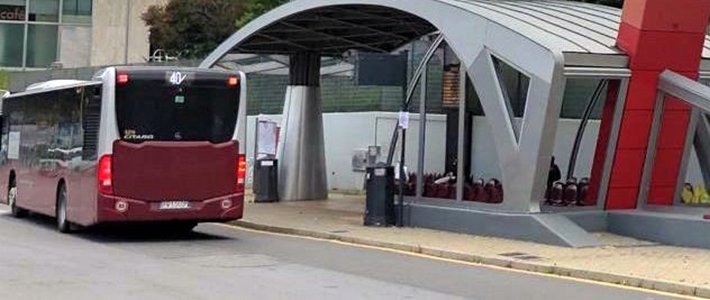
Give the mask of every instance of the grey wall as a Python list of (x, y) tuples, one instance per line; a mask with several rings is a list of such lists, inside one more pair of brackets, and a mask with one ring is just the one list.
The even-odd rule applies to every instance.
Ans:
[[(388, 112), (359, 112), (357, 113), (327, 113), (323, 115), (327, 167), (329, 188), (343, 190), (358, 190), (362, 188), (363, 173), (352, 171), (351, 159), (355, 149), (366, 149), (370, 145), (382, 145), (382, 153), (387, 153), (392, 132), (399, 114)], [(487, 178), (501, 178), (495, 149), (491, 141), (490, 132), (484, 117), (474, 117), (474, 125), (472, 159), (472, 169), (475, 176)], [(445, 145), (442, 141), (445, 134), (446, 117), (442, 115), (428, 115), (425, 172), (444, 172)], [(565, 171), (578, 125), (579, 120), (562, 119), (559, 123), (554, 152), (558, 159), (561, 170)], [(590, 175), (593, 157), (599, 125), (599, 121), (591, 121), (587, 128), (578, 160), (577, 177), (586, 177)], [(407, 136), (407, 149), (406, 162), (410, 171), (415, 171), (417, 167), (416, 155), (419, 143), (419, 115), (412, 115)], [(247, 157), (250, 164), (253, 156), (256, 116), (249, 116), (247, 126)], [(277, 122), (281, 119), (281, 115), (264, 115), (264, 117)]]
[[(90, 63), (93, 66), (144, 62), (149, 55), (148, 29), (141, 19), (141, 15), (152, 4), (166, 3), (168, 0), (94, 0), (93, 3), (91, 56)], [(126, 61), (126, 51), (128, 55), (128, 61)]]

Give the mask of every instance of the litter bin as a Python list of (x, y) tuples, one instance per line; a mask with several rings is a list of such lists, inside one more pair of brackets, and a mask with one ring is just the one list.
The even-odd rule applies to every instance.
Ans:
[(254, 202), (275, 202), (279, 200), (278, 191), (278, 160), (274, 159), (259, 159), (255, 165), (254, 174), (254, 181), (253, 186), (255, 197)]
[(395, 192), (394, 167), (386, 165), (380, 165), (378, 166), (372, 166), (367, 168), (366, 179), (366, 209), (364, 219), (364, 225), (369, 226), (385, 226), (394, 225), (395, 221), (394, 196)]

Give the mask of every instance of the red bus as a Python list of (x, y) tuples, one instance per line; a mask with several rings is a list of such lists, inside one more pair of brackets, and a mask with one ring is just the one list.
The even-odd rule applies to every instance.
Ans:
[(246, 104), (245, 74), (192, 68), (134, 67), (109, 67), (98, 72), (92, 81), (59, 80), (35, 84), (23, 92), (4, 96), (1, 103), (2, 127), (2, 140), (0, 152), (0, 200), (9, 205), (14, 216), (22, 217), (31, 212), (56, 217), (59, 232), (69, 232), (75, 225), (88, 226), (102, 223), (159, 222), (168, 223), (176, 230), (191, 230), (200, 222), (224, 222), (241, 218), (243, 211), (245, 170)]

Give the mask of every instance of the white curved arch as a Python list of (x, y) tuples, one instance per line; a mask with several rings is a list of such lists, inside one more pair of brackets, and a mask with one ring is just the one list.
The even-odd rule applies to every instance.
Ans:
[[(246, 25), (231, 36), (216, 49), (201, 63), (200, 67), (208, 68), (214, 66), (219, 60), (236, 46), (265, 28), (296, 14), (317, 9), (345, 5), (356, 5), (379, 6), (399, 10), (419, 17), (429, 22), (447, 37), (447, 43), (464, 59), (473, 57), (484, 44), (494, 48), (498, 48), (495, 52), (507, 57), (521, 56), (528, 58), (553, 55), (561, 59), (564, 50), (582, 51), (568, 44), (569, 49), (561, 47), (560, 40), (553, 35), (540, 34), (540, 30), (524, 24), (507, 23), (505, 18), (498, 17), (494, 20), (483, 11), (472, 6), (470, 1), (412, 0), (298, 0), (289, 2), (270, 11)], [(538, 62), (534, 59), (520, 60), (516, 65), (544, 77), (552, 72), (552, 66)], [(507, 42), (517, 42), (513, 46)]]
[[(561, 37), (524, 22), (508, 23), (500, 21), (511, 18), (485, 14), (486, 10), (474, 6), (485, 1), (461, 0), (296, 0), (283, 5), (256, 19), (232, 35), (203, 61), (200, 66), (206, 68), (214, 66), (220, 59), (234, 48), (268, 26), (294, 15), (311, 10), (342, 5), (357, 5), (380, 6), (406, 12), (428, 21), (444, 35), (448, 44), (460, 59), (472, 81), (476, 83), (476, 90), (493, 133), (494, 143), (497, 149), (504, 188), (505, 202), (490, 209), (514, 212), (540, 212), (539, 200), (543, 199), (549, 165), (565, 83), (564, 72), (564, 52), (568, 49), (582, 51), (577, 44), (564, 42)], [(493, 66), (492, 55), (515, 67), (530, 78), (528, 97), (519, 138), (515, 134), (509, 113)]]

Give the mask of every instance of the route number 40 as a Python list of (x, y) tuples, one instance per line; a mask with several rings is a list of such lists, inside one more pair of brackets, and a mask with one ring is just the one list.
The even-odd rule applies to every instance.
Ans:
[(180, 85), (186, 79), (187, 75), (188, 74), (183, 74), (180, 72), (173, 72), (169, 80), (171, 84), (176, 85)]

